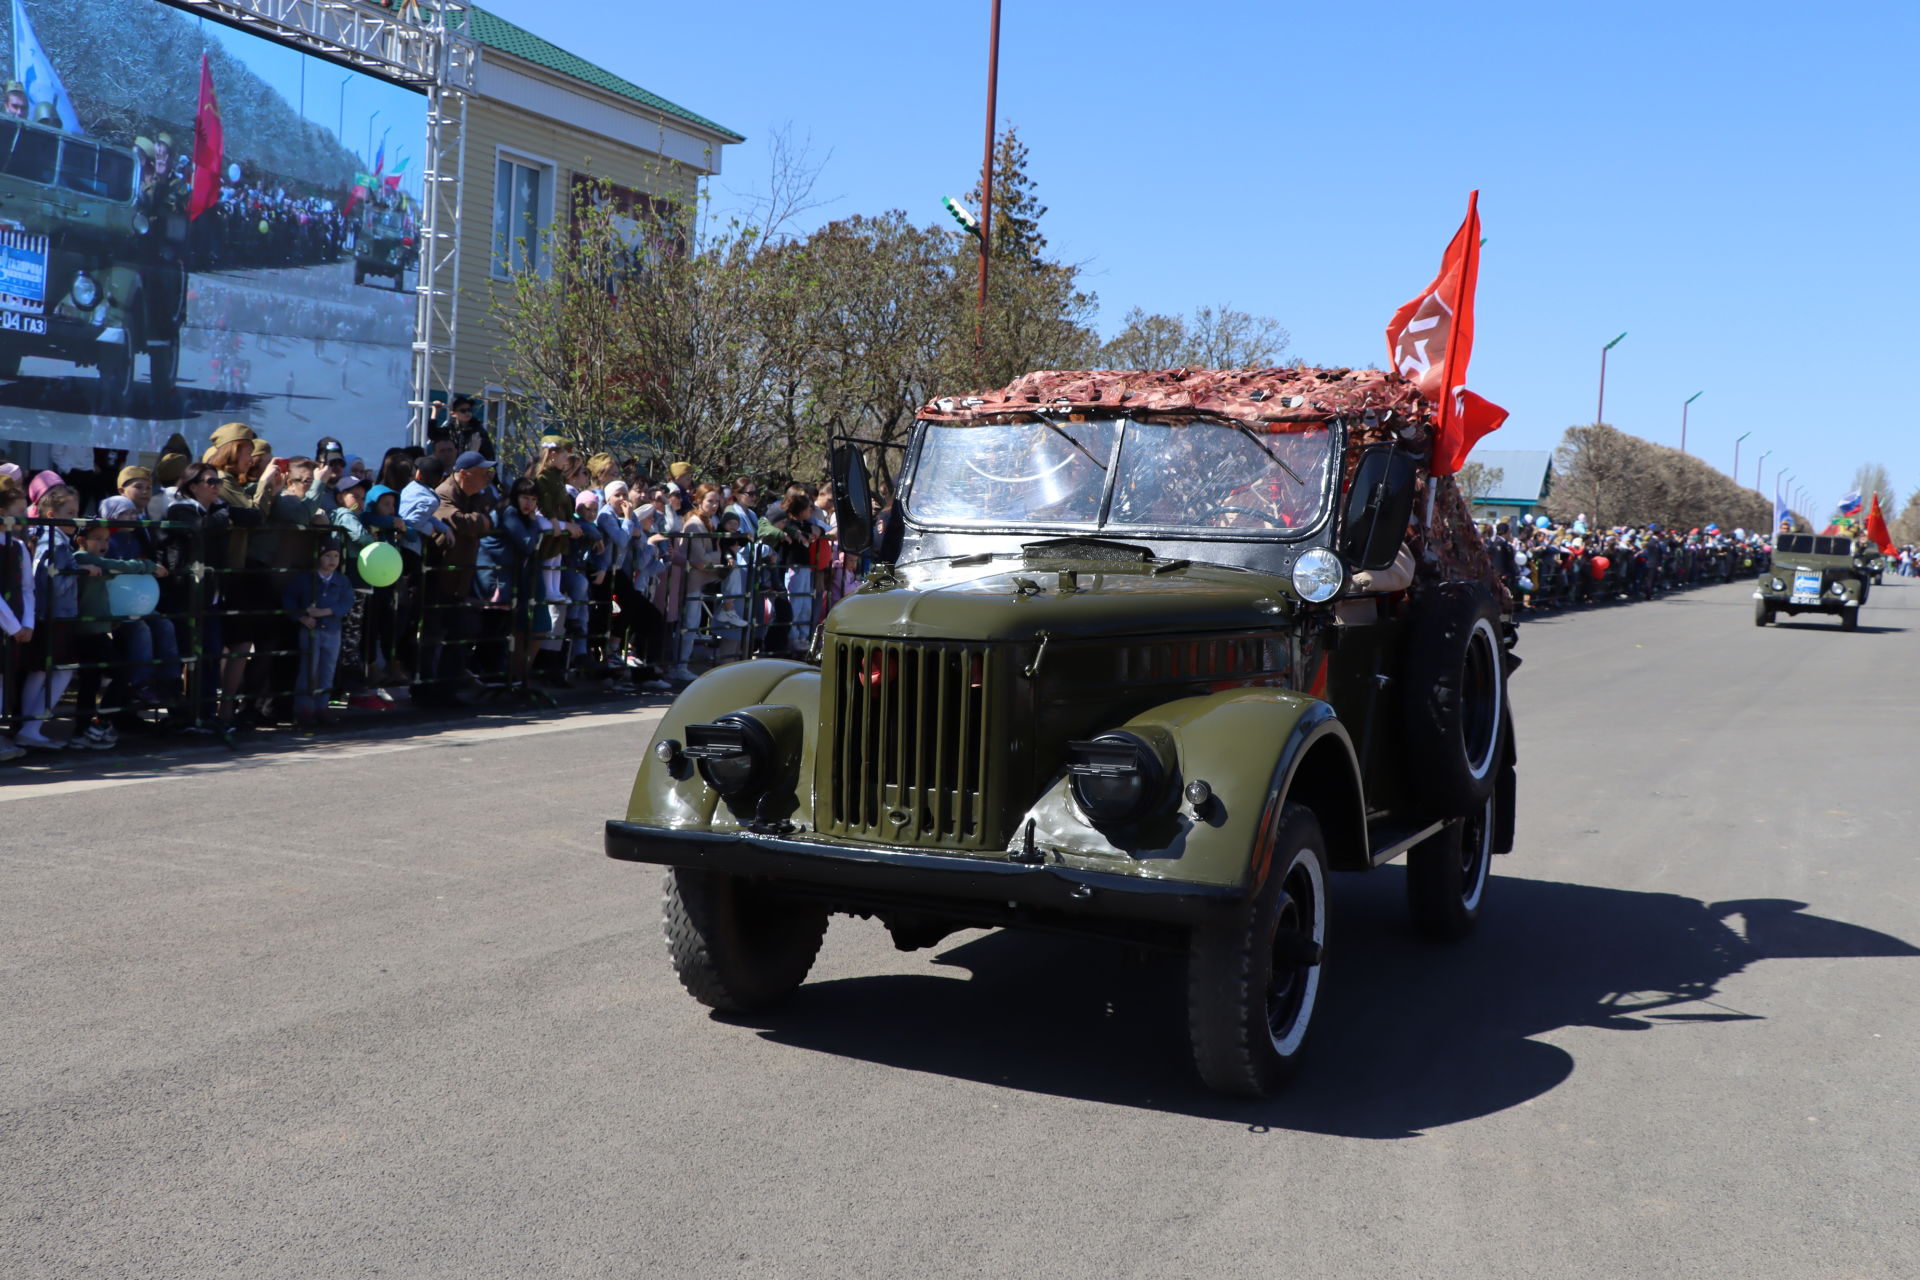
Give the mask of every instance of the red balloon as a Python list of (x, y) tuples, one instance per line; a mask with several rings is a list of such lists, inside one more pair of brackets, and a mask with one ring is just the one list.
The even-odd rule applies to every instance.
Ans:
[(1592, 578), (1599, 580), (1603, 578), (1610, 566), (1611, 560), (1605, 556), (1596, 556), (1590, 562)]

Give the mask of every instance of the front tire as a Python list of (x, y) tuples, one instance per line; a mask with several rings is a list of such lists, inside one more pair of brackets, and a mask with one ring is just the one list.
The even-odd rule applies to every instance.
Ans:
[(1461, 822), (1453, 824), (1409, 851), (1407, 862), (1407, 890), (1409, 911), (1417, 931), (1430, 942), (1455, 942), (1470, 936), (1476, 925), (1490, 875), (1495, 826), (1493, 798), (1488, 798), (1483, 807)]
[(1841, 627), (1843, 631), (1856, 631), (1859, 623), (1859, 605), (1845, 606), (1841, 611)]
[(1755, 609), (1755, 626), (1764, 627), (1774, 621), (1774, 609), (1765, 599), (1756, 600)]
[(1318, 1002), (1329, 917), (1324, 835), (1314, 813), (1300, 804), (1284, 804), (1266, 878), (1255, 893), (1225, 917), (1192, 928), (1188, 964), (1188, 1021), (1193, 1057), (1199, 1076), (1211, 1089), (1237, 1097), (1262, 1098), (1278, 1090), (1297, 1068)]
[(699, 1002), (721, 1012), (747, 1012), (771, 1007), (786, 999), (804, 981), (819, 951), (828, 923), (826, 911), (784, 898), (742, 877), (676, 867), (667, 874), (663, 900), (663, 927), (674, 967), (681, 983)]

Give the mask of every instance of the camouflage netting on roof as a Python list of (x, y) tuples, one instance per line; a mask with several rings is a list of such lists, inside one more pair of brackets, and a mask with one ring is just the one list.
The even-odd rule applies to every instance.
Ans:
[(1370, 413), (1424, 422), (1432, 408), (1410, 382), (1396, 374), (1379, 370), (1267, 368), (1231, 370), (1079, 371), (1039, 371), (1024, 375), (1004, 388), (970, 396), (937, 398), (921, 410), (921, 417), (938, 422), (989, 421), (1005, 415), (1037, 409), (1052, 412), (1123, 412), (1146, 415), (1205, 415), (1247, 422), (1317, 422), (1340, 417), (1354, 422)]
[(1052, 414), (1119, 414), (1160, 419), (1223, 418), (1250, 424), (1313, 424), (1341, 418), (1347, 425), (1341, 494), (1348, 493), (1361, 452), (1372, 445), (1394, 445), (1413, 452), (1420, 462), (1421, 479), (1408, 538), (1422, 580), (1466, 580), (1484, 583), (1506, 607), (1505, 592), (1453, 477), (1434, 478), (1426, 472), (1433, 406), (1404, 377), (1383, 370), (1267, 368), (1234, 370), (1040, 371), (1023, 375), (1005, 388), (968, 396), (938, 398), (923, 408), (919, 417), (936, 422), (982, 424), (1005, 421), (1036, 411)]

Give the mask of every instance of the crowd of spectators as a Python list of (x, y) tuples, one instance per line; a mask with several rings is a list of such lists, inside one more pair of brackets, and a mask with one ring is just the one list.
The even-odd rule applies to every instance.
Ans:
[[(831, 483), (764, 484), (754, 476), (715, 477), (682, 460), (655, 474), (606, 454), (583, 456), (562, 436), (546, 436), (520, 474), (508, 474), (470, 403), (459, 399), (427, 448), (391, 448), (379, 460), (348, 455), (336, 439), (320, 439), (311, 455), (284, 456), (240, 422), (221, 427), (198, 460), (176, 436), (154, 467), (124, 466), (109, 497), (87, 497), (55, 473), (0, 466), (0, 716), (13, 735), (0, 737), (0, 759), (31, 749), (116, 748), (122, 733), (164, 728), (236, 738), (268, 724), (325, 725), (347, 706), (461, 705), (492, 696), (540, 697), (539, 687), (602, 683), (613, 689), (664, 692), (695, 677), (695, 667), (747, 655), (805, 653), (827, 606), (857, 583), (862, 564), (839, 552)], [(119, 608), (116, 579), (151, 577), (158, 604), (147, 612)], [(50, 729), (72, 685), (74, 726), (66, 737)]]
[[(1715, 524), (1684, 530), (1653, 524), (1592, 529), (1583, 515), (1557, 525), (1546, 517), (1487, 525), (1482, 533), (1519, 612), (1624, 599), (1648, 599), (1673, 589), (1754, 576), (1770, 561), (1772, 537), (1738, 528), (1728, 531)], [(1884, 559), (1886, 571), (1910, 576), (1920, 570), (1920, 555), (1911, 546), (1898, 548)], [(1860, 536), (1853, 541), (1860, 557), (1880, 556), (1880, 549)]]

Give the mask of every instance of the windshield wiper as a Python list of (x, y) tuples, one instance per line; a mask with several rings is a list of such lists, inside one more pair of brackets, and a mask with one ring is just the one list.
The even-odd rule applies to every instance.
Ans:
[(1304, 486), (1305, 480), (1274, 453), (1245, 425), (1238, 423), (1233, 423), (1234, 428), (1257, 447), (1298, 484)]
[(1085, 456), (1104, 472), (1108, 469), (1107, 464), (1097, 458), (1060, 426), (1044, 414), (1036, 411), (1030, 411), (1038, 419)]

